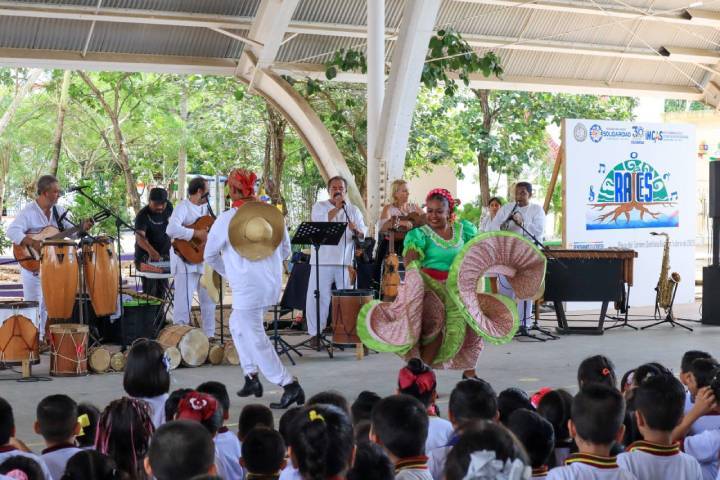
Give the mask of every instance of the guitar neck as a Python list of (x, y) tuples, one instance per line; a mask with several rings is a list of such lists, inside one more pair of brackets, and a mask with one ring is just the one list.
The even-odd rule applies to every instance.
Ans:
[(46, 240), (56, 240), (71, 236), (80, 231), (80, 226), (76, 226), (78, 227), (72, 227), (68, 229), (63, 230), (58, 233), (46, 238)]

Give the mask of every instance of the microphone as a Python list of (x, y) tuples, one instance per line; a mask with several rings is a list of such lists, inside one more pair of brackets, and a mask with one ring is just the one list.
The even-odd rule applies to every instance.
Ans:
[(202, 201), (203, 200), (208, 199), (210, 195), (210, 192), (207, 192), (205, 193), (200, 197)]
[(70, 187), (67, 191), (68, 193), (73, 192), (80, 191), (88, 187), (84, 185), (77, 185)]
[(516, 201), (515, 204), (512, 210), (506, 219), (501, 225), (501, 230), (507, 230), (508, 227), (511, 220), (512, 221), (513, 220), (513, 216), (516, 211), (518, 207), (518, 205)]
[(64, 221), (67, 216), (69, 212), (69, 210), (65, 210), (62, 214), (58, 219), (57, 223), (60, 224)]

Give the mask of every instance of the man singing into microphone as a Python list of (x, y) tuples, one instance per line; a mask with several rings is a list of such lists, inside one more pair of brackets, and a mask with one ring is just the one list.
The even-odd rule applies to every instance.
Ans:
[[(319, 273), (315, 267), (315, 250), (312, 251), (311, 264), (311, 273), (308, 286), (305, 311), (309, 334), (314, 338), (325, 329), (331, 298), (331, 288), (333, 281), (337, 289), (345, 289), (351, 285), (349, 268), (352, 264), (353, 250), (353, 236), (358, 236), (361, 240), (366, 233), (366, 227), (360, 210), (355, 206), (349, 203), (346, 198), (347, 190), (347, 182), (342, 176), (336, 176), (328, 180), (327, 188), (331, 199), (317, 202), (313, 207), (311, 216), (312, 222), (347, 222), (348, 225), (344, 236), (336, 246), (322, 246), (319, 250)], [(317, 329), (317, 313), (314, 293), (316, 286), (316, 277), (319, 274), (320, 311), (320, 332)], [(312, 339), (311, 346), (315, 348), (320, 345), (317, 338)]]
[[(502, 206), (489, 225), (490, 231), (504, 230), (511, 231), (532, 241), (529, 237), (528, 232), (539, 241), (543, 241), (545, 222), (545, 212), (541, 206), (530, 202), (532, 195), (532, 185), (528, 182), (517, 182), (515, 188), (515, 202), (510, 202)], [(527, 323), (531, 317), (532, 301), (528, 299), (519, 299), (518, 311), (520, 316), (521, 328), (525, 328)], [(503, 276), (499, 276), (499, 293), (515, 298), (515, 295), (508, 282)]]

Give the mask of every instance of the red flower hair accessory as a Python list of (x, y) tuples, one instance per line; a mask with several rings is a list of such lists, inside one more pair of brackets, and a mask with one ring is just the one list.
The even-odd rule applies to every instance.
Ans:
[(213, 396), (206, 394), (193, 391), (185, 395), (181, 400), (178, 406), (177, 419), (181, 419), (192, 420), (200, 422), (207, 420), (213, 416), (217, 410), (218, 406), (217, 400)]
[(548, 387), (543, 387), (531, 397), (531, 404), (536, 408), (537, 408), (543, 397), (552, 391), (552, 389)]
[(606, 367), (602, 369), (601, 374), (605, 377), (609, 376), (611, 372), (610, 372), (609, 368)]
[(405, 390), (409, 388), (413, 385), (417, 385), (419, 393), (423, 394), (434, 390), (436, 386), (436, 378), (434, 372), (430, 369), (416, 375), (406, 366), (399, 371), (398, 384), (400, 389)]
[[(255, 188), (258, 176), (254, 172), (244, 169), (233, 169), (228, 175), (227, 183), (231, 191), (239, 192), (243, 198), (255, 198)], [(234, 201), (233, 202), (232, 206), (237, 207), (243, 204), (245, 200), (239, 199)]]
[(454, 198), (450, 192), (446, 189), (442, 188), (437, 188), (430, 191), (426, 197), (426, 202), (432, 197), (436, 195), (440, 195), (447, 200), (449, 208), (449, 213), (452, 214), (454, 213), (456, 207), (460, 205), (460, 200)]

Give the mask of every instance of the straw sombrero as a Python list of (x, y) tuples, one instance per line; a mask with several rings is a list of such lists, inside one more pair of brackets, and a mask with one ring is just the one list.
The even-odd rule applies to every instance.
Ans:
[(230, 243), (240, 255), (251, 260), (260, 260), (270, 256), (282, 241), (285, 226), (283, 214), (275, 207), (259, 201), (249, 201), (239, 207), (230, 222), (228, 234)]

